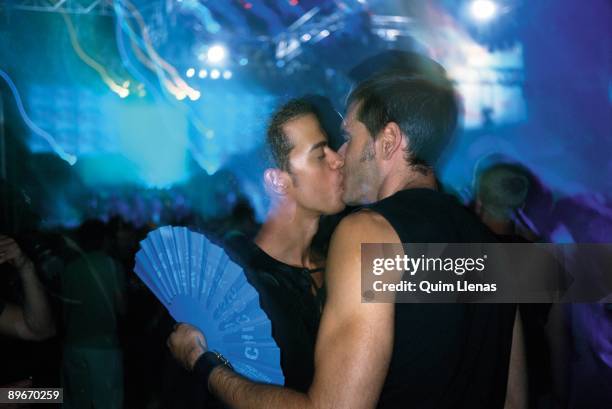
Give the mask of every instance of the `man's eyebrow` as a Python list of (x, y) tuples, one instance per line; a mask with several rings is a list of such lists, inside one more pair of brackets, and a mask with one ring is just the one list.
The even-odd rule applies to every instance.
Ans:
[(326, 141), (321, 141), (317, 143), (311, 146), (311, 147), (309, 150), (309, 152), (311, 152), (321, 147), (327, 146), (328, 144), (328, 142)]

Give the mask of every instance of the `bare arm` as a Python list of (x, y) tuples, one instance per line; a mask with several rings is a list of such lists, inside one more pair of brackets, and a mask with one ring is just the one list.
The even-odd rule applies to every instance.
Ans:
[(235, 409), (275, 408), (290, 409), (298, 408), (313, 409), (339, 408), (362, 409), (375, 408), (387, 372), (392, 352), (394, 304), (361, 304), (361, 279), (360, 254), (362, 242), (400, 242), (394, 231), (387, 230), (368, 213), (357, 213), (346, 218), (338, 227), (331, 240), (327, 277), (328, 300), (324, 310), (317, 340), (315, 355), (315, 373), (313, 383), (308, 393), (304, 394), (284, 388), (254, 383), (222, 367), (216, 368), (210, 376), (208, 388), (226, 404)]
[(41, 340), (55, 335), (55, 325), (43, 286), (37, 278), (33, 263), (22, 252), (14, 240), (5, 236), (0, 236), (0, 263), (9, 262), (17, 268), (20, 274), (24, 291), (24, 303), (23, 307), (8, 303), (0, 317), (0, 333), (28, 340)]
[(508, 380), (504, 409), (526, 409), (528, 404), (527, 391), (527, 378), (525, 349), (522, 322), (519, 310), (517, 307), (513, 331)]

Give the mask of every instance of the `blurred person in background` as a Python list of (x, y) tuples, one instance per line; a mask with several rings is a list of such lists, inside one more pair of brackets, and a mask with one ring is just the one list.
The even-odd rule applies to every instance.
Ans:
[[(475, 212), (481, 220), (497, 237), (501, 243), (531, 243), (535, 235), (522, 224), (519, 213), (524, 207), (531, 185), (530, 181), (536, 178), (526, 167), (499, 155), (492, 155), (482, 159), (476, 169), (473, 185), (475, 189), (473, 207)], [(552, 403), (551, 345), (554, 341), (548, 325), (551, 303), (523, 304), (518, 305), (523, 323), (526, 354), (529, 403), (529, 408), (548, 408)], [(557, 315), (562, 313), (556, 310)]]
[(101, 221), (85, 221), (77, 231), (77, 243), (67, 240), (75, 255), (67, 264), (61, 276), (61, 292), (64, 303), (64, 340), (62, 374), (62, 381), (64, 389), (64, 407), (78, 409), (91, 407), (114, 409), (123, 408), (123, 356), (119, 336), (119, 324), (125, 313), (125, 279), (124, 272), (119, 263), (108, 254), (105, 248), (106, 234), (106, 227)]
[(31, 210), (30, 201), (25, 193), (10, 184), (5, 179), (0, 179), (0, 387), (26, 387), (37, 386), (41, 381), (50, 387), (53, 380), (47, 380), (54, 369), (52, 359), (45, 362), (41, 359), (53, 343), (52, 337), (57, 333), (51, 301), (40, 277), (41, 271), (40, 243), (36, 244), (40, 234), (38, 230), (39, 217)]
[(36, 274), (34, 264), (22, 251), (18, 244), (11, 237), (0, 235), (0, 265), (7, 263), (19, 272), (24, 292), (24, 305), (18, 305), (4, 302), (0, 299), (0, 334), (12, 336), (25, 340), (42, 340), (54, 336), (56, 332), (55, 325), (44, 289)]

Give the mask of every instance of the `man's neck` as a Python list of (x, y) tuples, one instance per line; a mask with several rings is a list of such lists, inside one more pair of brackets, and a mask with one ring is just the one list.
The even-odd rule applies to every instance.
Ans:
[(399, 191), (408, 189), (423, 188), (437, 190), (438, 188), (434, 172), (430, 169), (425, 173), (414, 170), (410, 168), (406, 168), (401, 171), (395, 172), (390, 172), (385, 179), (384, 179), (378, 194), (377, 200), (381, 200), (391, 196)]
[(515, 234), (514, 224), (511, 220), (504, 218), (497, 218), (490, 215), (485, 211), (481, 216), (483, 222), (491, 231), (497, 235), (510, 235)]
[(289, 265), (311, 268), (315, 267), (310, 258), (310, 248), (312, 240), (317, 231), (319, 222), (319, 215), (302, 211), (294, 204), (283, 205), (282, 203), (273, 208), (269, 213), (267, 218), (254, 240), (256, 245), (269, 255), (275, 259)]

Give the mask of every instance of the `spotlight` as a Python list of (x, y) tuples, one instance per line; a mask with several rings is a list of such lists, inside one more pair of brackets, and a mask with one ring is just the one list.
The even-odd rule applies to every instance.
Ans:
[(243, 57), (243, 58), (240, 59), (239, 62), (240, 65), (243, 66), (247, 65), (249, 61), (248, 60), (248, 59)]
[(227, 80), (231, 79), (232, 77), (232, 72), (228, 70), (227, 70), (223, 72), (223, 78)]
[(213, 63), (217, 63), (221, 62), (225, 59), (226, 55), (226, 48), (220, 45), (214, 45), (209, 48), (207, 55), (208, 59), (209, 62)]
[(192, 93), (189, 94), (189, 98), (191, 101), (195, 101), (199, 99), (201, 95), (201, 93), (197, 90)]
[(312, 37), (309, 33), (304, 33), (306, 34), (303, 34), (301, 38), (303, 42), (305, 42), (309, 41)]
[(329, 36), (330, 35), (330, 31), (326, 29), (324, 31), (323, 29), (320, 33), (321, 38), (325, 38)]
[(188, 78), (192, 78), (195, 74), (195, 70), (194, 68), (190, 68), (186, 71), (186, 75)]
[(198, 77), (202, 79), (207, 77), (208, 75), (208, 73), (206, 69), (200, 69), (198, 75)]
[(221, 74), (219, 70), (215, 69), (213, 69), (212, 71), (211, 69), (210, 75), (211, 79), (215, 80), (219, 78)]
[(475, 19), (483, 22), (491, 20), (495, 15), (497, 11), (497, 7), (496, 3), (490, 0), (473, 0), (470, 6), (470, 11), (472, 15)]

